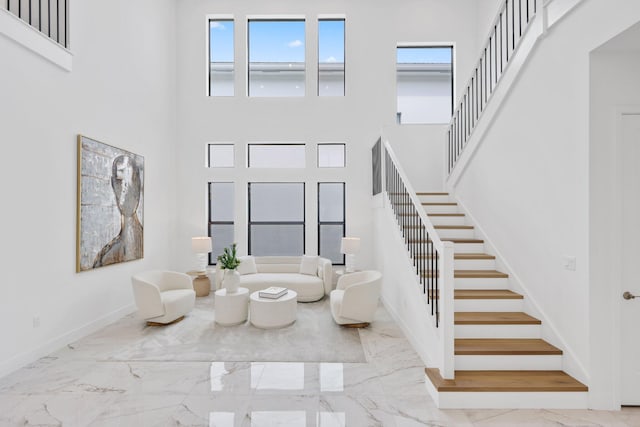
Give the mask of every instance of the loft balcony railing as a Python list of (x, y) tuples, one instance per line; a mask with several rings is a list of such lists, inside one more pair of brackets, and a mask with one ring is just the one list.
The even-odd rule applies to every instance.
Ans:
[(504, 0), (496, 18), (491, 27), (488, 39), (482, 50), (480, 58), (466, 87), (463, 91), (449, 124), (448, 135), (448, 173), (452, 172), (486, 107), (516, 51), (527, 29), (538, 11), (537, 0)]
[(68, 0), (2, 0), (1, 7), (13, 14), (57, 43), (65, 48), (69, 48), (68, 25)]

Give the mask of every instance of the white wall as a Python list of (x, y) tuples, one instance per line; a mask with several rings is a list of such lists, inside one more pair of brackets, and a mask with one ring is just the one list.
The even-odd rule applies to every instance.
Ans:
[(590, 266), (591, 353), (592, 381), (599, 387), (592, 387), (595, 401), (602, 401), (602, 407), (616, 407), (619, 403), (620, 371), (620, 322), (619, 317), (621, 300), (621, 234), (626, 230), (620, 230), (621, 208), (619, 174), (621, 153), (619, 149), (617, 122), (622, 111), (629, 112), (629, 108), (640, 113), (640, 40), (637, 36), (640, 23), (635, 32), (636, 48), (635, 52), (623, 50), (612, 51), (607, 45), (591, 54), (590, 69), (590, 134), (589, 155), (590, 159), (589, 200)]
[[(236, 238), (241, 252), (246, 251), (246, 183), (259, 180), (304, 181), (308, 185), (306, 252), (313, 253), (317, 249), (315, 183), (319, 181), (343, 181), (347, 183), (347, 234), (362, 237), (363, 249), (358, 258), (360, 267), (373, 266), (373, 217), (369, 202), (371, 191), (371, 147), (379, 137), (382, 127), (394, 126), (396, 118), (396, 47), (399, 42), (432, 42), (455, 43), (457, 55), (456, 69), (469, 70), (471, 66), (468, 60), (475, 48), (474, 29), (474, 9), (470, 0), (440, 1), (409, 0), (404, 2), (327, 0), (322, 2), (280, 0), (268, 1), (199, 0), (178, 3), (178, 121), (179, 125), (178, 178), (178, 237), (175, 243), (178, 264), (183, 270), (194, 263), (189, 247), (190, 237), (207, 233), (206, 183), (211, 180), (236, 181)], [(307, 16), (306, 52), (307, 68), (305, 98), (246, 98), (246, 15), (275, 15), (279, 14)], [(244, 165), (247, 142), (279, 142), (302, 141), (308, 143), (307, 170), (251, 170), (241, 167), (229, 170), (209, 170), (204, 167), (206, 143), (229, 141), (237, 142), (236, 165)], [(231, 98), (206, 98), (207, 66), (206, 43), (207, 27), (205, 18), (207, 14), (235, 15), (236, 96)], [(337, 14), (346, 16), (346, 97), (316, 97), (317, 53), (317, 18), (319, 14)], [(347, 142), (347, 168), (341, 170), (315, 169), (315, 144), (319, 142)], [(423, 167), (442, 168), (441, 148), (434, 144), (424, 150), (434, 149), (435, 155), (425, 155)], [(416, 126), (414, 135), (420, 135), (425, 128)]]
[[(564, 368), (581, 379), (587, 380), (602, 367), (590, 364), (590, 348), (589, 326), (593, 321), (590, 294), (593, 287), (606, 287), (608, 283), (595, 283), (589, 276), (589, 264), (601, 261), (589, 257), (589, 217), (589, 52), (640, 19), (640, 3), (619, 0), (609, 2), (585, 1), (546, 34), (534, 50), (527, 65), (502, 105), (495, 120), (455, 188), (456, 195), (477, 221), (497, 251), (502, 255), (512, 274), (513, 282), (527, 294), (530, 308), (535, 314), (532, 302), (536, 302), (544, 314), (543, 336), (564, 349), (566, 355)], [(575, 272), (563, 268), (563, 256), (575, 256), (577, 260)], [(587, 381), (594, 397), (602, 385), (595, 381)], [(592, 399), (591, 405), (595, 408), (606, 404), (602, 400)], [(592, 343), (606, 348), (606, 342)]]
[[(137, 271), (169, 265), (174, 219), (175, 169), (173, 159), (175, 128), (175, 9), (173, 0), (146, 0), (134, 2), (121, 0), (108, 2), (74, 2), (70, 17), (73, 72), (64, 71), (26, 48), (0, 36), (0, 83), (0, 139), (3, 143), (5, 160), (0, 172), (3, 233), (0, 243), (3, 276), (0, 294), (0, 375), (42, 356), (132, 309), (130, 276)], [(146, 167), (145, 198), (145, 259), (75, 274), (76, 217), (76, 136), (80, 133), (145, 156)], [(32, 327), (34, 315), (40, 318), (40, 328)]]

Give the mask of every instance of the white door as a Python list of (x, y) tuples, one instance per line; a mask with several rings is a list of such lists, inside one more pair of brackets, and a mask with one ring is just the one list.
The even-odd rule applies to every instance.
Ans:
[[(621, 376), (622, 380), (621, 399), (622, 405), (640, 405), (640, 277), (638, 267), (640, 263), (640, 114), (623, 115), (621, 132), (622, 138), (622, 224), (623, 228), (622, 239), (622, 279), (620, 295), (621, 301), (621, 337), (622, 347)], [(623, 292), (628, 292), (638, 298), (623, 299)]]

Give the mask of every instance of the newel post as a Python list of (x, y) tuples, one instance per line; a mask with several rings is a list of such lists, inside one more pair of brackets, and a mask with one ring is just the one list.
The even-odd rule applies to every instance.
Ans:
[(440, 271), (442, 287), (440, 293), (442, 307), (440, 311), (440, 322), (442, 329), (442, 370), (441, 374), (444, 379), (454, 379), (455, 375), (454, 346), (454, 244), (449, 241), (442, 241), (443, 249), (441, 257), (442, 266)]

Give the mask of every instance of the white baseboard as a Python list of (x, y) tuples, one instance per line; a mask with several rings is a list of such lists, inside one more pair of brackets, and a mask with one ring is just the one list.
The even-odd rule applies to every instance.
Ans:
[(33, 349), (17, 355), (8, 360), (0, 362), (0, 378), (5, 376), (33, 362), (58, 350), (68, 344), (84, 337), (99, 330), (104, 327), (137, 310), (134, 304), (129, 304), (89, 323), (56, 337)]

